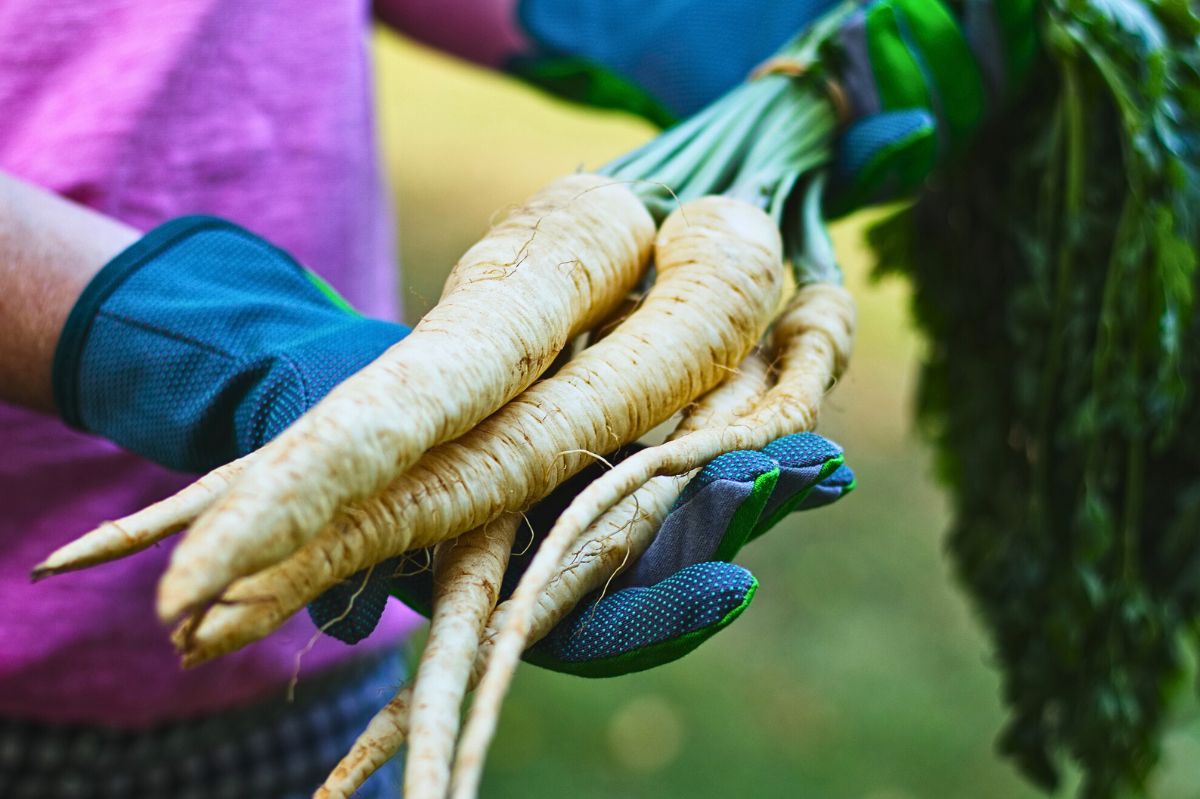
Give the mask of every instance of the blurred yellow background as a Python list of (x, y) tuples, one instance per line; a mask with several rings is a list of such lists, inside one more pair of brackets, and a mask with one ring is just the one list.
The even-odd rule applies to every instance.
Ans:
[[(756, 600), (738, 623), (680, 662), (647, 673), (593, 682), (523, 666), (489, 761), (483, 796), (682, 797), (706, 796), (1014, 799), (1035, 794), (992, 749), (1002, 721), (998, 676), (989, 664), (987, 644), (951, 574), (940, 540), (948, 520), (944, 499), (931, 479), (927, 450), (917, 442), (909, 416), (919, 342), (908, 323), (906, 286), (896, 281), (869, 282), (870, 259), (861, 242), (862, 217), (835, 226), (835, 243), (859, 303), (860, 327), (853, 367), (826, 405), (820, 431), (842, 443), (859, 477), (859, 491), (832, 509), (794, 518), (738, 558), (762, 581)], [(650, 126), (623, 115), (581, 110), (380, 32), (375, 41), (381, 136), (398, 209), (407, 319), (414, 322), (435, 298), (450, 265), (486, 229), (491, 214), (565, 172), (599, 165), (654, 135)], [(1196, 795), (1164, 784), (1162, 796)]]

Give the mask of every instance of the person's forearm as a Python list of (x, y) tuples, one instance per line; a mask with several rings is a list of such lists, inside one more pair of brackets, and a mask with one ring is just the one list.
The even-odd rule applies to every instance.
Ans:
[(139, 233), (128, 226), (0, 172), (0, 399), (40, 410), (54, 411), (51, 375), (55, 348), (70, 310), (91, 278), (114, 256), (138, 239)]
[(495, 69), (502, 69), (508, 58), (529, 48), (528, 42), (516, 25), (514, 7), (517, 0), (374, 0), (374, 10), (377, 18), (394, 29), (426, 44), (475, 63)]

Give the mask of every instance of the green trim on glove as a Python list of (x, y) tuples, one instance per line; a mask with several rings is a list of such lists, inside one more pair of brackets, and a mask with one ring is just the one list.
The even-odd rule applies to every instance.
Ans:
[(725, 561), (731, 561), (750, 538), (757, 522), (776, 487), (781, 471), (779, 467), (764, 473), (755, 479), (750, 494), (733, 515), (724, 535), (711, 559)]
[(962, 153), (989, 115), (993, 115), (1026, 84), (1040, 49), (1036, 0), (961, 0), (951, 9), (948, 0), (874, 0), (853, 18), (842, 41), (848, 85), (860, 93), (850, 98), (857, 115), (845, 133), (839, 147), (838, 188), (828, 208), (834, 217), (890, 197), (902, 196), (917, 189), (939, 163)]
[(304, 269), (304, 275), (313, 286), (335, 307), (355, 317), (362, 317), (361, 313), (356, 309), (327, 282), (317, 274), (308, 269)]
[(633, 83), (595, 62), (580, 57), (556, 55), (522, 55), (510, 58), (505, 68), (508, 73), (550, 94), (593, 107), (625, 111), (642, 117), (661, 128), (669, 127), (678, 120), (662, 103)]
[[(795, 511), (808, 497), (816, 487), (815, 485), (804, 492), (798, 492), (796, 496), (784, 503), (768, 517), (761, 520), (757, 523), (745, 543), (755, 540), (773, 528), (786, 517)], [(843, 497), (852, 492), (857, 487), (857, 480), (855, 479), (843, 487), (839, 497)], [(840, 467), (840, 463), (821, 475), (821, 480), (825, 479)]]

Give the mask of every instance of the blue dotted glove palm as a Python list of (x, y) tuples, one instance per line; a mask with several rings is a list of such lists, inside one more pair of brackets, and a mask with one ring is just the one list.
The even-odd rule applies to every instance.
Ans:
[(69, 315), (56, 352), (53, 376), (58, 411), (69, 424), (103, 436), (158, 463), (180, 470), (203, 472), (245, 455), (270, 440), (349, 375), (366, 365), (409, 332), (400, 325), (362, 317), (322, 281), (281, 250), (236, 225), (212, 217), (184, 217), (156, 228), (105, 266), (89, 284)]
[[(526, 653), (526, 660), (551, 669), (591, 677), (612, 676), (646, 669), (681, 657), (734, 621), (751, 602), (759, 583), (748, 570), (730, 562), (744, 544), (768, 531), (791, 511), (825, 506), (854, 489), (854, 477), (836, 444), (814, 434), (799, 434), (779, 439), (760, 451), (733, 452), (715, 459), (692, 480), (661, 527), (655, 541), (630, 570), (605, 595), (586, 598), (549, 635)], [(428, 570), (406, 576), (382, 576), (404, 571), (400, 560), (392, 560), (376, 571), (364, 587), (365, 572), (332, 589), (308, 608), (315, 624), (347, 642), (361, 639), (373, 629), (390, 594), (428, 616), (432, 586)], [(573, 479), (529, 513), (535, 537), (548, 528), (581, 487), (600, 474), (594, 468)], [(502, 588), (503, 597), (512, 591), (536, 549), (536, 544), (512, 559)]]

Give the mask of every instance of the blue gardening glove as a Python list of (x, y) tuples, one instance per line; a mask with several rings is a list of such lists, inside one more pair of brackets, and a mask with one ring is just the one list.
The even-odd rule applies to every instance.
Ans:
[[(1036, 54), (1035, 0), (859, 0), (861, 8), (852, 13), (823, 58), (845, 92), (850, 120), (837, 148), (832, 213), (841, 214), (875, 201), (911, 192), (923, 182), (939, 161), (961, 150), (987, 114), (1012, 95), (1024, 81)], [(517, 23), (533, 44), (531, 51), (512, 58), (506, 67), (515, 75), (559, 95), (594, 106), (619, 108), (637, 113), (663, 127), (692, 114), (735, 87), (792, 37), (843, 4), (840, 0), (756, 0), (734, 3), (723, 0), (660, 0), (649, 7), (639, 0), (516, 0)]]
[(70, 314), (56, 351), (53, 375), (55, 397), (61, 416), (72, 426), (96, 433), (161, 464), (180, 470), (203, 472), (247, 454), (275, 436), (346, 377), (364, 366), (409, 332), (403, 326), (361, 317), (327, 285), (281, 250), (234, 224), (210, 217), (184, 217), (159, 226), (107, 264), (89, 284)]
[[(854, 489), (854, 474), (842, 464), (842, 452), (835, 444), (811, 433), (781, 438), (759, 452), (733, 452), (714, 460), (690, 483), (660, 530), (657, 538), (616, 590), (599, 599), (586, 598), (549, 636), (526, 653), (526, 659), (547, 668), (587, 676), (610, 676), (642, 670), (679, 658), (732, 622), (750, 602), (759, 584), (744, 568), (729, 563), (741, 546), (766, 532), (792, 510), (821, 507)], [(309, 608), (314, 624), (345, 641), (357, 641), (374, 629), (390, 592), (428, 616), (433, 592), (428, 570), (401, 577), (376, 577), (401, 573), (406, 569), (397, 559), (379, 565), (364, 587), (365, 571), (331, 590)], [(598, 466), (569, 481), (528, 515), (535, 531), (546, 531), (578, 491), (601, 473)], [(514, 555), (502, 589), (502, 597), (511, 593), (537, 547), (531, 547), (524, 555)]]
[(851, 122), (842, 135), (836, 156), (834, 202), (829, 210), (835, 215), (916, 190), (940, 162), (962, 151), (986, 117), (1020, 89), (1036, 55), (1035, 0), (964, 0), (955, 4), (962, 12), (956, 18), (940, 0), (871, 0), (852, 15), (840, 29), (835, 46), (826, 54), (846, 98)]
[(650, 547), (622, 580), (620, 589), (588, 597), (525, 656), (527, 660), (548, 669), (589, 677), (619, 676), (665, 664), (686, 655), (735, 620), (751, 602), (759, 583), (748, 570), (730, 562), (746, 543), (764, 534), (792, 511), (823, 507), (850, 492), (856, 486), (853, 472), (844, 465), (841, 448), (818, 435), (805, 433), (780, 438), (760, 451), (735, 451), (711, 461), (689, 484)]
[(657, 0), (651, 4), (641, 0), (516, 0), (517, 24), (535, 45), (533, 51), (511, 60), (507, 67), (513, 74), (555, 93), (594, 106), (619, 108), (640, 114), (663, 126), (692, 114), (744, 81), (755, 67), (841, 0)]

